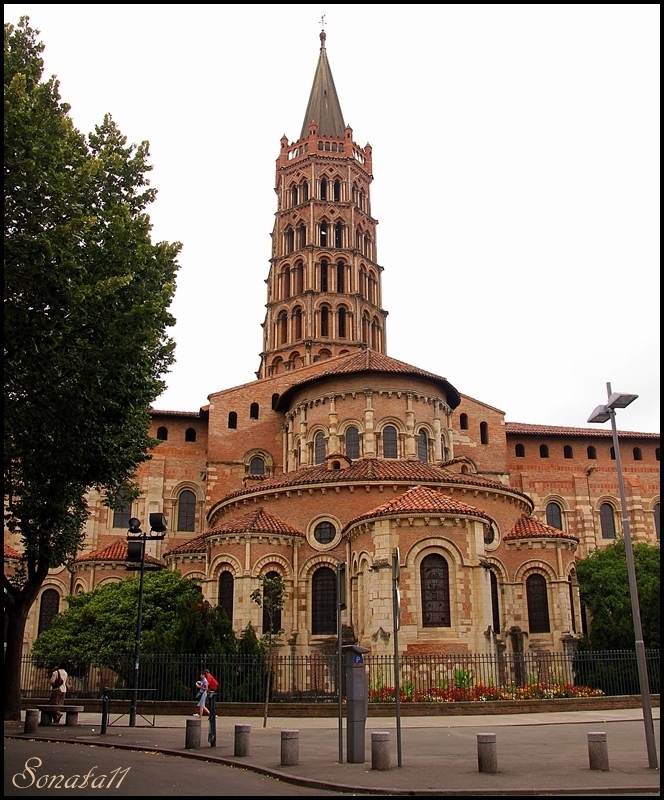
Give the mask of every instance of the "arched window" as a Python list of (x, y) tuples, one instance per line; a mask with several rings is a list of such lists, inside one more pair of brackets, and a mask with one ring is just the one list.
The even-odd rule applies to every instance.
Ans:
[[(343, 225), (341, 222), (337, 222), (334, 229), (335, 235), (335, 247), (340, 249), (343, 245)], [(338, 291), (343, 291), (343, 288), (338, 288)], [(342, 277), (342, 286), (343, 284), (343, 275)]]
[(480, 422), (480, 438), (481, 444), (486, 445), (489, 443), (488, 426), (487, 422)]
[(314, 535), (315, 540), (320, 544), (328, 544), (333, 541), (336, 535), (336, 530), (334, 525), (328, 521), (322, 521), (315, 526)]
[(249, 471), (250, 475), (265, 475), (265, 462), (263, 458), (259, 456), (255, 456), (250, 460)]
[(655, 459), (656, 461), (660, 461), (660, 449), (658, 446), (655, 450)]
[[(345, 266), (343, 262), (337, 262), (337, 292), (342, 294), (345, 290), (344, 286), (345, 282), (344, 280), (345, 274)], [(342, 246), (339, 243), (337, 246), (338, 247)]]
[(113, 528), (122, 528), (127, 529), (129, 526), (129, 519), (131, 518), (132, 502), (122, 495), (118, 499), (119, 506), (113, 511)]
[(271, 406), (272, 410), (275, 410), (277, 406), (280, 397), (279, 393), (273, 393), (272, 395), (271, 402)]
[(564, 448), (564, 458), (567, 459), (572, 459), (573, 457), (573, 448), (569, 445), (565, 445)]
[(615, 448), (612, 446), (611, 445), (610, 452), (610, 456), (611, 460), (616, 460)]
[(338, 179), (334, 181), (334, 201), (339, 202), (341, 199), (341, 183)]
[(608, 503), (602, 503), (600, 507), (600, 524), (603, 539), (615, 539), (616, 535), (615, 518), (615, 514), (613, 506)]
[(298, 205), (298, 187), (294, 185), (291, 189), (291, 205), (294, 206)]
[(338, 338), (346, 338), (346, 309), (343, 307), (341, 307), (338, 312)]
[(320, 292), (328, 292), (328, 269), (329, 265), (327, 260), (322, 260), (320, 267)]
[(499, 594), (499, 590), (497, 577), (494, 571), (490, 569), (491, 606), (492, 604), (492, 623), (493, 629), (496, 634), (500, 634), (501, 628), (500, 617)]
[(196, 430), (193, 428), (187, 428), (185, 432), (185, 441), (188, 442), (195, 442), (196, 440)]
[(523, 444), (520, 443), (515, 446), (515, 456), (521, 458), (525, 457), (525, 448)]
[(640, 448), (639, 447), (635, 447), (634, 449), (633, 447), (633, 457), (635, 461), (641, 461), (642, 459), (642, 452)]
[(320, 464), (324, 462), (326, 453), (325, 438), (324, 433), (319, 431), (316, 435), (314, 441), (314, 464)]
[(314, 572), (312, 579), (312, 635), (330, 635), (336, 633), (336, 607), (337, 603), (336, 592), (336, 574), (330, 567), (321, 567)]
[(320, 223), (320, 247), (327, 247), (328, 243), (328, 222), (324, 221)]
[(417, 449), (418, 459), (424, 462), (428, 462), (428, 437), (426, 431), (423, 429), (419, 431), (417, 443)]
[(327, 200), (327, 191), (328, 183), (326, 178), (322, 178), (320, 182), (320, 200)]
[(302, 311), (299, 307), (294, 310), (293, 314), (294, 320), (294, 338), (296, 341), (302, 339)]
[(223, 609), (232, 624), (233, 621), (234, 587), (234, 579), (232, 573), (226, 570), (221, 573), (219, 579), (219, 606)]
[(422, 560), (420, 568), (422, 603), (423, 627), (451, 627), (449, 576), (449, 568), (445, 558), (437, 554), (432, 554), (427, 556)]
[(546, 520), (548, 525), (563, 531), (562, 520), (562, 510), (560, 505), (556, 502), (549, 502), (546, 507)]
[(194, 492), (190, 490), (183, 490), (178, 497), (178, 514), (177, 531), (191, 532), (195, 531), (195, 520), (196, 498)]
[(469, 426), (469, 422), (467, 413), (462, 413), (460, 416), (460, 429), (463, 430), (468, 430)]
[(546, 633), (550, 632), (550, 627), (547, 590), (546, 580), (542, 574), (531, 574), (526, 580), (526, 587), (528, 614), (529, 628), (529, 633)]
[(259, 417), (259, 404), (255, 402), (252, 402), (250, 406), (250, 418), (253, 419), (258, 419)]
[(357, 459), (360, 455), (359, 436), (359, 432), (357, 428), (352, 426), (347, 428), (345, 434), (345, 454), (350, 458)]
[[(281, 629), (281, 609), (273, 609), (271, 615), (264, 602), (263, 609), (262, 622), (264, 634), (268, 632), (275, 634)], [(270, 571), (266, 574), (266, 578), (271, 579), (280, 578), (279, 573), (275, 571)], [(275, 594), (273, 591), (272, 595), (274, 598)]]
[(278, 315), (277, 322), (277, 327), (279, 339), (279, 344), (284, 344), (287, 342), (288, 330), (288, 322), (287, 313), (284, 311)]
[(160, 426), (157, 431), (156, 438), (159, 440), (166, 441), (168, 438), (168, 429), (164, 426)]
[(382, 430), (383, 450), (383, 458), (398, 458), (398, 443), (397, 431), (394, 426), (388, 425)]
[(324, 305), (321, 309), (320, 320), (320, 333), (321, 337), (329, 337), (329, 309)]
[(588, 446), (587, 451), (587, 455), (588, 459), (594, 460), (598, 459), (597, 458), (596, 448), (593, 446)]
[(654, 516), (654, 523), (656, 536), (657, 540), (660, 540), (660, 503), (656, 503), (653, 510)]
[(547, 445), (544, 444), (540, 445), (539, 450), (540, 458), (549, 458), (549, 449)]
[(228, 413), (228, 429), (237, 429), (237, 414), (234, 410)]
[(40, 604), (39, 620), (38, 625), (38, 634), (48, 630), (51, 626), (53, 620), (59, 611), (60, 596), (57, 590), (53, 589), (46, 589), (42, 594)]

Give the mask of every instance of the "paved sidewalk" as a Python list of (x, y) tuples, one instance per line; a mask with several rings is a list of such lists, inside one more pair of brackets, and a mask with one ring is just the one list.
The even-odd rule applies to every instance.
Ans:
[[(157, 716), (153, 728), (139, 717), (137, 727), (129, 728), (127, 716), (108, 727), (106, 735), (100, 733), (101, 714), (81, 713), (78, 727), (39, 726), (36, 734), (23, 735), (24, 722), (5, 722), (5, 736), (52, 740), (146, 751), (154, 750), (182, 757), (197, 758), (249, 769), (304, 786), (349, 792), (397, 795), (496, 795), (660, 793), (660, 772), (649, 768), (641, 709), (605, 711), (562, 712), (453, 717), (409, 717), (401, 719), (401, 743), (402, 767), (398, 766), (396, 719), (392, 718), (368, 718), (366, 725), (365, 764), (339, 763), (339, 731), (337, 718), (269, 717), (265, 729), (261, 717), (223, 717), (217, 719), (217, 744), (213, 749), (208, 742), (208, 720), (202, 720), (200, 749), (185, 749), (186, 721), (195, 717)], [(477, 733), (496, 733), (498, 773), (478, 772)], [(587, 739), (588, 732), (606, 732), (610, 767), (609, 771), (590, 770)], [(371, 731), (390, 732), (390, 769), (372, 770)], [(281, 730), (299, 730), (299, 765), (281, 767)], [(234, 757), (235, 724), (250, 725), (250, 755)], [(659, 707), (652, 710), (659, 755)], [(346, 732), (344, 719), (343, 752), (346, 760)]]

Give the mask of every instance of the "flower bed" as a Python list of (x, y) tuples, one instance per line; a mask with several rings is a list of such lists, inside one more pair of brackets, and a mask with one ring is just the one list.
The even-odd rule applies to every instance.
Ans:
[[(407, 688), (400, 690), (400, 702), (416, 703), (421, 702), (444, 702), (519, 700), (588, 697), (599, 697), (604, 695), (603, 690), (569, 684), (554, 685), (543, 683), (535, 683), (524, 686), (500, 688), (480, 685), (470, 688), (462, 687), (440, 688), (434, 687), (425, 691), (411, 691)], [(369, 702), (395, 702), (394, 687), (382, 687), (369, 690), (368, 695)]]

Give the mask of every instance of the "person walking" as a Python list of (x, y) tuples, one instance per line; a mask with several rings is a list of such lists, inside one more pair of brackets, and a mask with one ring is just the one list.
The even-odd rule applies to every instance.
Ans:
[[(61, 663), (53, 670), (50, 680), (51, 692), (49, 700), (49, 705), (64, 705), (67, 689), (67, 683), (68, 675)], [(54, 711), (52, 715), (54, 725), (58, 724), (62, 716), (62, 712)]]
[(199, 717), (203, 717), (205, 715), (209, 715), (209, 711), (206, 707), (206, 702), (208, 690), (208, 682), (204, 671), (201, 671), (200, 675), (200, 679), (195, 683), (198, 690), (197, 697), (198, 705), (198, 709), (194, 716), (198, 715)]
[(209, 691), (217, 693), (219, 684), (215, 677), (211, 673), (207, 668), (204, 672), (206, 678), (208, 682)]

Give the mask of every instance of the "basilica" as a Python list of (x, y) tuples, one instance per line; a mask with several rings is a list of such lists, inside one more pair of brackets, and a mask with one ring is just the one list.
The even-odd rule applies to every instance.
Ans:
[[(135, 574), (126, 571), (128, 519), (138, 517), (146, 528), (151, 513), (164, 513), (168, 528), (165, 539), (149, 543), (148, 565), (177, 571), (199, 583), (206, 600), (225, 609), (238, 635), (250, 622), (261, 635), (269, 623), (250, 596), (263, 576), (279, 575), (285, 584), (286, 604), (273, 624), (282, 654), (333, 653), (337, 642), (338, 572), (346, 600), (341, 616), (344, 638), (380, 654), (393, 652), (394, 591), (398, 574), (400, 624), (398, 642), (403, 653), (491, 653), (497, 650), (559, 652), (582, 635), (586, 622), (579, 598), (575, 562), (621, 536), (620, 498), (611, 430), (603, 427), (574, 428), (505, 422), (505, 411), (467, 395), (450, 379), (390, 357), (386, 349), (387, 310), (382, 305), (382, 272), (376, 248), (376, 220), (371, 213), (372, 147), (358, 145), (343, 117), (327, 53), (325, 32), (321, 32), (320, 53), (299, 137), (279, 141), (275, 181), (277, 204), (266, 285), (263, 344), (255, 377), (243, 385), (212, 391), (199, 411), (152, 409), (152, 435), (160, 442), (137, 474), (141, 498), (113, 512), (91, 491), (84, 548), (70, 564), (49, 574), (26, 626), (25, 652), (71, 596)], [(619, 434), (631, 535), (636, 542), (659, 542), (659, 435), (646, 433)], [(12, 569), (21, 555), (19, 541), (5, 538), (5, 569)]]

